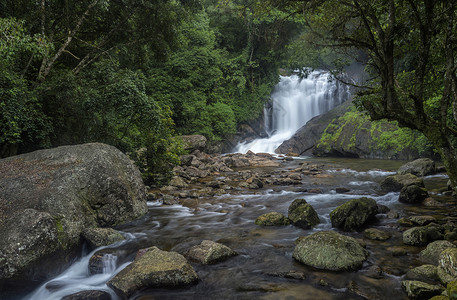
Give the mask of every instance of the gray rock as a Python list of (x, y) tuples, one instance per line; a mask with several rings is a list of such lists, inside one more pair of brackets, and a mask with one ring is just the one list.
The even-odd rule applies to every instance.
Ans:
[(184, 149), (189, 151), (190, 152), (194, 151), (195, 150), (204, 150), (207, 144), (207, 138), (202, 135), (186, 135), (178, 137), (182, 140), (184, 148)]
[(426, 249), (422, 250), (420, 253), (421, 256), (427, 260), (434, 264), (438, 264), (439, 258), (441, 252), (448, 248), (455, 248), (456, 246), (450, 242), (445, 240), (439, 240), (431, 243), (427, 245)]
[(424, 226), (434, 222), (436, 222), (436, 218), (432, 216), (428, 216), (424, 215), (425, 216), (420, 215), (422, 216), (412, 216), (407, 219), (417, 225)]
[(104, 291), (94, 290), (86, 290), (88, 291), (83, 291), (69, 295), (66, 296), (61, 299), (63, 300), (111, 300), (111, 295), (108, 293)]
[(292, 222), (295, 226), (307, 229), (311, 228), (320, 223), (320, 220), (317, 213), (311, 205), (307, 203), (305, 199), (295, 199), (289, 207), (288, 212), (288, 217)]
[(135, 292), (147, 288), (180, 287), (196, 283), (198, 280), (198, 276), (192, 267), (183, 256), (175, 252), (169, 252), (163, 251), (155, 247), (151, 247), (141, 254), (137, 256), (134, 261), (115, 276), (115, 277), (108, 281), (107, 285), (113, 289), (121, 298), (129, 298)]
[(369, 228), (365, 230), (364, 231), (364, 236), (369, 239), (374, 240), (384, 241), (390, 238), (391, 236), (391, 234), (389, 232), (373, 228)]
[(403, 233), (403, 243), (408, 245), (419, 246), (423, 246), (427, 244), (432, 241), (442, 239), (443, 237), (442, 233), (444, 230), (442, 226), (434, 224), (430, 224), (422, 227), (414, 227), (407, 230)]
[(225, 245), (208, 240), (204, 240), (198, 245), (194, 246), (188, 251), (186, 255), (190, 260), (198, 262), (202, 264), (214, 264), (225, 260), (233, 256), (237, 256), (237, 253)]
[(432, 175), (436, 173), (435, 165), (434, 161), (428, 158), (420, 158), (406, 164), (400, 167), (397, 172), (399, 175), (410, 173), (417, 176), (423, 176)]
[(416, 185), (410, 185), (403, 187), (400, 192), (399, 199), (400, 202), (413, 204), (416, 203), (422, 203), (425, 199), (429, 197), (427, 190)]
[(2, 224), (0, 228), (0, 279), (26, 277), (33, 274), (34, 278), (52, 276), (50, 269), (56, 269), (68, 261), (68, 254), (79, 247), (81, 242), (80, 235), (85, 228), (113, 226), (139, 217), (147, 212), (146, 197), (146, 190), (139, 171), (130, 159), (114, 147), (97, 143), (81, 145), (60, 147), (53, 149), (37, 151), (0, 160), (0, 201)]
[(433, 285), (419, 281), (407, 280), (402, 282), (402, 287), (406, 292), (410, 299), (428, 299), (434, 296), (439, 295), (444, 291), (444, 287), (440, 285)]
[(290, 221), (287, 217), (282, 214), (278, 212), (269, 212), (271, 213), (267, 213), (260, 216), (255, 220), (255, 224), (257, 225), (264, 226), (274, 226), (289, 225)]
[(82, 233), (82, 235), (88, 243), (90, 248), (93, 249), (103, 246), (106, 246), (125, 239), (120, 232), (111, 228), (86, 228)]
[(330, 215), (332, 226), (342, 229), (345, 231), (352, 231), (356, 230), (362, 226), (377, 214), (378, 208), (375, 200), (370, 198), (363, 197), (359, 199), (353, 199), (341, 205), (331, 212)]
[(412, 185), (416, 185), (420, 187), (425, 187), (423, 179), (416, 176), (412, 174), (408, 174), (400, 175), (396, 174), (398, 175), (394, 175), (388, 176), (381, 182), (381, 187), (384, 191), (389, 192), (393, 191), (396, 192), (401, 191), (402, 188), (406, 186)]
[(368, 257), (368, 253), (354, 238), (343, 235), (333, 231), (321, 231), (305, 237), (301, 239), (296, 246), (293, 253), (293, 257), (300, 262), (304, 264), (315, 268), (334, 271), (351, 270), (355, 270), (360, 268), (362, 264)]

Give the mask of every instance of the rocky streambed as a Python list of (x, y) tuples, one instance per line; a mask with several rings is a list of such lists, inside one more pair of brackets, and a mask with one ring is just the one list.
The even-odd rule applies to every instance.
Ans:
[[(452, 265), (454, 261), (454, 242), (457, 238), (457, 219), (455, 209), (455, 200), (446, 189), (447, 178), (443, 173), (421, 174), (417, 177), (394, 178), (403, 162), (378, 160), (273, 157), (267, 154), (257, 154), (213, 156), (197, 151), (182, 158), (182, 165), (174, 169), (176, 175), (167, 187), (150, 190), (148, 200), (148, 213), (136, 221), (115, 227), (126, 239), (110, 246), (95, 248), (67, 271), (26, 297), (34, 299), (79, 299), (76, 293), (90, 299), (120, 298), (141, 299), (388, 299), (428, 298), (442, 293), (456, 277)], [(157, 277), (152, 277), (146, 281), (133, 280), (130, 286), (122, 286), (128, 278), (137, 276), (141, 272), (170, 272), (169, 261), (176, 262), (176, 272), (157, 283)], [(282, 216), (280, 223), (263, 224), (255, 221), (260, 217), (272, 213)], [(314, 221), (306, 222), (304, 217), (294, 215), (290, 207), (309, 212), (308, 205), (314, 212)], [(317, 260), (326, 252), (331, 252), (328, 266)], [(353, 254), (349, 265), (340, 264), (348, 252)], [(407, 186), (416, 186), (421, 190), (417, 193), (405, 191)], [(342, 251), (339, 245), (332, 242), (340, 239), (348, 251)], [(421, 196), (422, 187), (426, 188), (429, 194)], [(400, 194), (408, 196), (403, 202), (399, 202)], [(147, 269), (146, 265), (158, 266), (155, 270)], [(355, 203), (353, 199), (370, 199)], [(88, 241), (90, 233), (85, 233)]]

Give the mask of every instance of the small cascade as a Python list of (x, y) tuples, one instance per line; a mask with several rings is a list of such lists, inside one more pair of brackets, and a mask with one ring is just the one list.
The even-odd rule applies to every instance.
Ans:
[(260, 138), (248, 143), (241, 143), (236, 147), (235, 152), (241, 153), (245, 153), (250, 150), (256, 153), (262, 152), (273, 153), (282, 142), (288, 139), (311, 119), (332, 109), (347, 100), (350, 96), (349, 87), (336, 80), (331, 80), (328, 72), (316, 70), (312, 72), (305, 78), (301, 78), (297, 75), (287, 76), (283, 76), (271, 95), (272, 103), (270, 108), (265, 108), (264, 113), (268, 138)]
[(102, 257), (103, 270), (103, 274), (112, 274), (115, 272), (117, 265), (117, 256), (116, 256), (112, 254), (104, 254), (103, 259)]

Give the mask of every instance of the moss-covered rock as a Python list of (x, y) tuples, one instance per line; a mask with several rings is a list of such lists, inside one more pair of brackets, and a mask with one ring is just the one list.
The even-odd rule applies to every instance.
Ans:
[(353, 199), (345, 203), (338, 207), (330, 213), (330, 217), (331, 221), (333, 227), (341, 228), (345, 231), (352, 231), (356, 230), (362, 226), (377, 214), (378, 208), (375, 200), (370, 198), (363, 197), (359, 199)]
[(113, 289), (121, 298), (127, 298), (137, 291), (147, 288), (155, 288), (178, 287), (194, 284), (198, 281), (198, 276), (192, 267), (183, 256), (175, 252), (168, 252), (160, 250), (156, 247), (152, 247), (137, 257), (134, 261), (115, 276), (115, 277), (108, 281), (107, 285)]
[(198, 245), (194, 246), (188, 251), (186, 255), (190, 260), (198, 262), (202, 264), (213, 264), (227, 259), (233, 256), (237, 256), (237, 253), (225, 245), (208, 240), (204, 240)]
[(417, 203), (422, 203), (425, 199), (429, 197), (429, 195), (426, 189), (418, 186), (416, 185), (410, 185), (403, 187), (400, 192), (399, 198), (398, 200), (403, 203), (408, 203), (412, 204)]
[(320, 223), (320, 220), (317, 213), (311, 205), (307, 203), (305, 199), (295, 199), (289, 207), (288, 212), (288, 217), (295, 226), (307, 229), (311, 228)]
[(82, 233), (82, 235), (88, 243), (90, 248), (93, 249), (103, 246), (106, 246), (125, 239), (122, 234), (118, 231), (111, 228), (86, 228)]
[(434, 224), (428, 224), (430, 225), (419, 227), (414, 227), (407, 230), (403, 234), (403, 243), (409, 245), (418, 246), (422, 246), (427, 245), (430, 241), (438, 240), (443, 238), (443, 234), (444, 229), (442, 226)]
[(425, 264), (427, 265), (422, 265), (412, 269), (408, 271), (404, 278), (407, 280), (413, 280), (425, 282), (437, 282), (439, 279), (437, 272), (437, 266), (433, 265)]
[(343, 235), (333, 231), (321, 231), (305, 237), (300, 240), (296, 246), (293, 253), (293, 257), (300, 262), (304, 264), (315, 268), (334, 271), (351, 270), (355, 270), (360, 268), (362, 264), (368, 257), (368, 253), (354, 238)]
[(406, 292), (410, 299), (428, 299), (434, 296), (440, 295), (444, 289), (444, 287), (440, 285), (434, 285), (426, 283), (419, 281), (407, 280), (402, 282), (402, 287)]
[(409, 162), (399, 168), (397, 172), (400, 175), (409, 173), (418, 176), (425, 176), (435, 174), (436, 170), (434, 161), (428, 158), (421, 158), (415, 160), (411, 162)]
[(416, 176), (412, 174), (408, 174), (400, 175), (396, 174), (398, 175), (393, 175), (385, 177), (381, 183), (381, 187), (384, 191), (389, 192), (393, 191), (396, 192), (401, 191), (402, 188), (406, 186), (412, 185), (416, 185), (420, 187), (425, 187), (423, 179)]
[(278, 212), (269, 212), (271, 213), (267, 213), (260, 216), (255, 220), (255, 224), (257, 225), (264, 226), (274, 226), (289, 225), (290, 221), (287, 217), (282, 214)]
[(389, 232), (373, 228), (369, 228), (365, 230), (364, 231), (364, 236), (369, 239), (374, 240), (384, 241), (390, 238), (391, 236), (391, 234)]
[(439, 265), (444, 271), (452, 276), (457, 278), (457, 248), (447, 248), (441, 252), (439, 258), (439, 262), (438, 260)]
[(452, 281), (447, 284), (447, 288), (446, 289), (449, 299), (453, 300), (457, 300), (457, 281)]
[(429, 261), (434, 264), (438, 264), (439, 259), (441, 252), (448, 248), (455, 248), (456, 246), (452, 243), (448, 241), (444, 240), (440, 240), (429, 243), (426, 248), (420, 252), (421, 258), (422, 256), (425, 260)]

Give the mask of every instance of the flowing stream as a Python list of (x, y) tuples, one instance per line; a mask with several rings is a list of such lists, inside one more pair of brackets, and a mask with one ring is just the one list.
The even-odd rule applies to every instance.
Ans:
[[(329, 165), (318, 178), (311, 176), (305, 177), (301, 186), (285, 186), (265, 187), (256, 191), (245, 190), (219, 196), (182, 199), (182, 205), (163, 205), (159, 202), (148, 202), (149, 210), (146, 216), (136, 221), (118, 228), (128, 238), (123, 242), (99, 249), (85, 255), (62, 274), (44, 284), (23, 299), (60, 299), (64, 296), (84, 290), (101, 290), (109, 292), (113, 300), (119, 298), (106, 286), (106, 282), (129, 263), (138, 249), (153, 246), (166, 250), (181, 253), (205, 239), (221, 242), (237, 251), (239, 255), (217, 264), (205, 266), (197, 264), (192, 264), (201, 280), (194, 286), (178, 289), (148, 289), (134, 295), (131, 299), (348, 299), (362, 299), (366, 294), (371, 299), (408, 299), (400, 286), (402, 276), (408, 268), (419, 265), (417, 253), (422, 249), (410, 246), (408, 256), (394, 257), (385, 249), (393, 245), (401, 245), (401, 234), (396, 225), (397, 220), (380, 215), (374, 227), (392, 232), (392, 238), (385, 242), (364, 240), (370, 255), (360, 272), (325, 272), (306, 267), (292, 258), (295, 239), (318, 231), (331, 229), (329, 214), (332, 210), (349, 199), (367, 196), (374, 198), (377, 202), (402, 213), (415, 214), (446, 214), (449, 207), (444, 207), (442, 213), (433, 208), (402, 205), (397, 201), (398, 193), (382, 193), (378, 185), (384, 177), (393, 173), (402, 162), (353, 159), (326, 159), (304, 158), (284, 163), (280, 168), (286, 170), (296, 168), (302, 162)], [(304, 198), (315, 208), (322, 222), (315, 229), (305, 230), (293, 226), (271, 227), (261, 227), (254, 224), (254, 220), (263, 213), (274, 211), (287, 215), (288, 206), (296, 198)], [(94, 252), (109, 249), (113, 256), (107, 256), (104, 274), (92, 275), (88, 274), (88, 260)], [(425, 178), (429, 189), (445, 185), (446, 176)], [(347, 194), (336, 193), (336, 187), (345, 187), (351, 191)], [(435, 192), (434, 197), (444, 202), (451, 200)], [(347, 234), (363, 240), (362, 231)], [(372, 270), (378, 266), (383, 272), (373, 277)], [(283, 274), (301, 274), (297, 276), (288, 276)], [(319, 189), (311, 193), (310, 189)]]
[(268, 138), (260, 138), (248, 143), (240, 143), (236, 148), (234, 152), (239, 153), (245, 153), (250, 150), (256, 153), (273, 153), (282, 142), (292, 137), (293, 134), (315, 116), (325, 113), (348, 99), (350, 95), (348, 87), (335, 80), (331, 80), (329, 73), (322, 71), (313, 71), (305, 78), (301, 78), (297, 75), (287, 76), (283, 76), (271, 95), (272, 102), (270, 108), (265, 108), (264, 113), (265, 127), (267, 130)]

